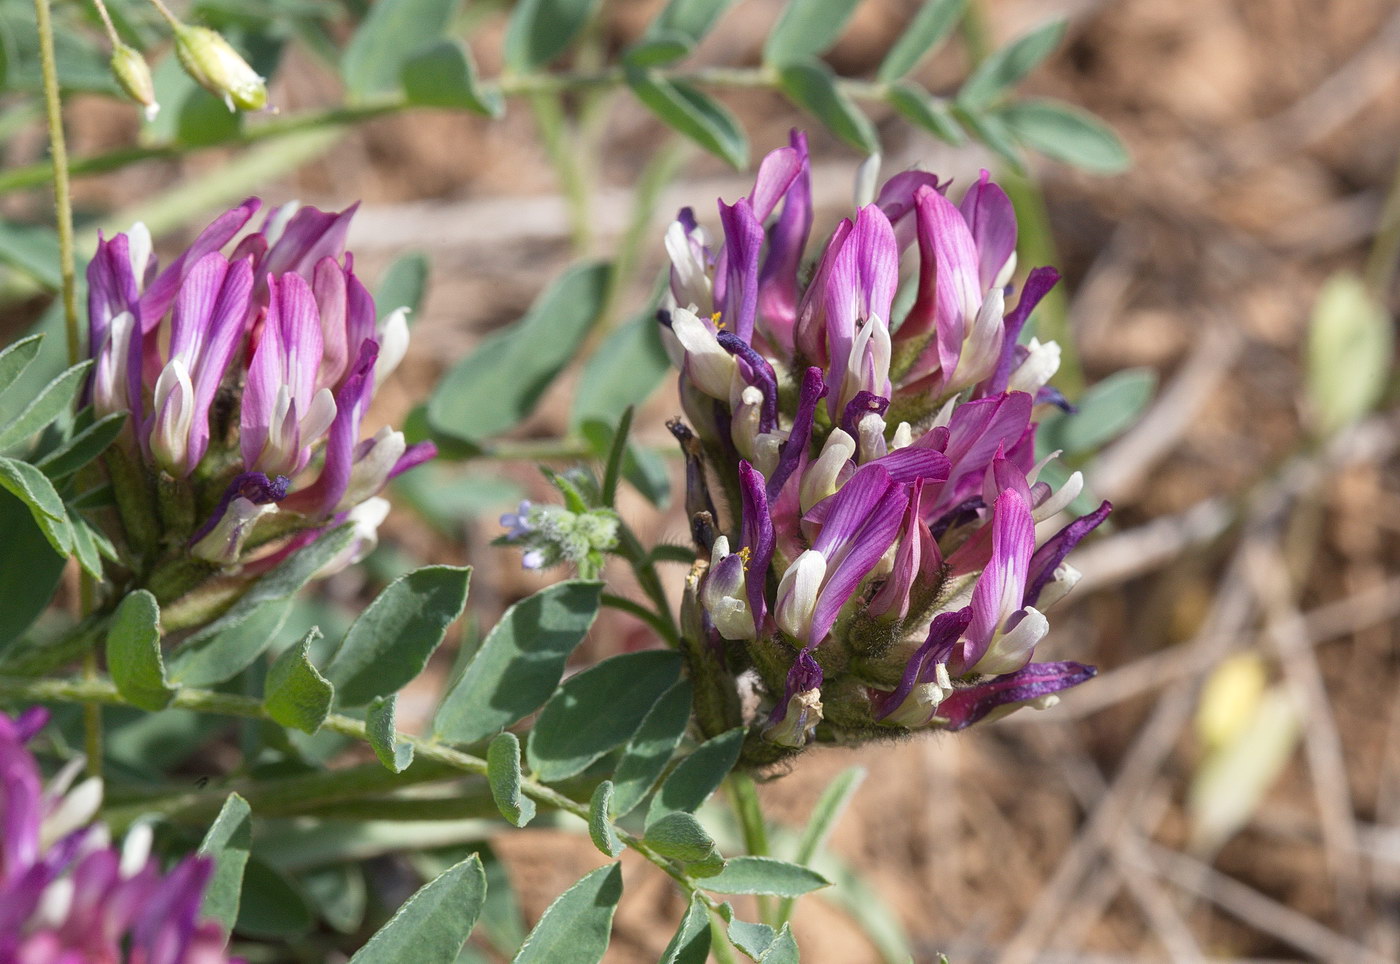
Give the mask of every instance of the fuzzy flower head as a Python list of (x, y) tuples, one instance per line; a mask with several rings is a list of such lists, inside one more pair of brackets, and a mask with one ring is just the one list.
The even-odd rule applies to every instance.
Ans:
[(562, 564), (571, 564), (588, 578), (601, 570), (605, 554), (617, 546), (618, 522), (616, 514), (608, 508), (591, 508), (576, 512), (559, 505), (535, 505), (527, 500), (521, 502), (516, 512), (501, 515), (500, 524), (508, 530), (498, 543), (523, 548), (522, 564), (525, 569), (540, 570)]
[(101, 241), (89, 268), (89, 338), (94, 365), (88, 394), (97, 415), (128, 412), (127, 433), (106, 457), (121, 520), (121, 565), (141, 577), (189, 559), (224, 573), (265, 568), (316, 531), (351, 520), (361, 527), (373, 513), (353, 513), (396, 475), (432, 456), (432, 443), (408, 445), (402, 433), (388, 426), (366, 436), (363, 425), (376, 388), (404, 355), (408, 337), (403, 310), (380, 313), (358, 276), (344, 242), (354, 208), (335, 213), (289, 204), (271, 211), (256, 230), (246, 230), (261, 203), (251, 198), (216, 219), (168, 266), (158, 265), (143, 225)]
[(151, 855), (152, 833), (147, 825), (134, 826), (119, 849), (110, 843), (105, 827), (90, 823), (101, 801), (101, 782), (93, 778), (72, 786), (80, 761), (63, 769), (45, 788), (37, 764), (26, 745), (46, 721), (46, 712), (35, 708), (13, 719), (0, 712), (0, 964), (118, 964), (232, 964), (225, 950), (227, 936), (217, 922), (200, 920), (200, 905), (214, 869), (209, 858), (188, 857), (165, 873)]
[[(850, 743), (892, 729), (960, 728), (1020, 706), (1041, 706), (1094, 672), (1078, 663), (1034, 663), (1034, 648), (1049, 628), (1044, 612), (1076, 579), (1064, 556), (1108, 513), (1108, 506), (1056, 525), (1083, 488), (1078, 474), (1058, 490), (1040, 480), (1035, 441), (1037, 407), (1063, 399), (1046, 385), (1059, 363), (1058, 346), (1020, 337), (1033, 309), (1059, 277), (1051, 268), (1036, 268), (1016, 287), (1016, 219), (1008, 197), (984, 172), (954, 201), (950, 181), (919, 170), (897, 174), (814, 249), (807, 247), (813, 222), (807, 140), (795, 131), (789, 144), (764, 158), (750, 196), (717, 206), (721, 237), (713, 242), (692, 211), (684, 209), (665, 237), (672, 264), (669, 298), (660, 315), (664, 343), (681, 374), (680, 397), (687, 424), (672, 429), (686, 446), (688, 497), (702, 556), (691, 582), (694, 632), (707, 638), (724, 677), (753, 677), (769, 708), (764, 734), (777, 755), (815, 740)], [(718, 484), (731, 511), (727, 526), (716, 515), (709, 486)]]

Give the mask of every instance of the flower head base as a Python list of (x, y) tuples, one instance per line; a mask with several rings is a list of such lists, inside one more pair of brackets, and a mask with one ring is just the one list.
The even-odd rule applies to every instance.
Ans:
[[(1033, 308), (1058, 279), (1052, 268), (1036, 268), (1014, 292), (1016, 221), (1008, 196), (984, 173), (956, 203), (947, 196), (951, 182), (914, 170), (892, 177), (801, 266), (813, 218), (806, 140), (795, 131), (790, 145), (765, 157), (749, 198), (718, 206), (723, 244), (713, 244), (687, 208), (665, 236), (672, 267), (669, 301), (661, 313), (664, 342), (681, 373), (680, 396), (691, 428), (672, 428), (687, 450), (688, 507), (714, 516), (707, 486), (716, 479), (735, 511), (727, 531), (693, 524), (704, 555), (690, 584), (698, 631), (730, 680), (751, 673), (769, 708), (765, 736), (778, 753), (813, 741), (852, 742), (892, 730), (934, 727), (957, 729), (1024, 705), (1041, 705), (1094, 673), (1077, 663), (1032, 663), (1035, 646), (1049, 629), (1043, 611), (1074, 583), (1064, 556), (1109, 513), (1107, 503), (1045, 539), (1036, 526), (1066, 511), (1083, 486), (1077, 473), (1058, 491), (1038, 480), (1034, 419), (1037, 403), (1060, 398), (1044, 386), (1059, 364), (1059, 347), (1020, 337)], [(901, 260), (916, 265), (909, 308), (896, 312)]]
[(70, 765), (44, 789), (37, 764), (26, 745), (46, 720), (46, 712), (35, 709), (13, 719), (0, 713), (0, 896), (0, 964), (115, 962), (128, 960), (132, 964), (225, 964), (226, 933), (215, 921), (199, 921), (201, 901), (214, 869), (211, 859), (188, 857), (165, 874), (151, 855), (150, 827), (136, 825), (119, 850), (109, 843), (105, 827), (90, 824), (101, 800), (101, 782), (93, 779), (68, 788), (76, 769)]
[(358, 546), (372, 545), (374, 533), (362, 530), (383, 513), (354, 513), (395, 475), (433, 455), (431, 443), (411, 446), (390, 426), (363, 440), (360, 429), (375, 389), (403, 356), (408, 335), (401, 311), (388, 312), (380, 322), (373, 300), (358, 278), (344, 242), (353, 208), (336, 214), (291, 204), (271, 211), (259, 229), (238, 237), (261, 204), (251, 198), (218, 218), (171, 265), (159, 270), (144, 226), (102, 241), (89, 268), (89, 335), (95, 361), (89, 394), (97, 415), (128, 411), (127, 434), (105, 456), (121, 518), (120, 563), (165, 598), (180, 594), (201, 573), (256, 574), (318, 530), (347, 521), (356, 522)]

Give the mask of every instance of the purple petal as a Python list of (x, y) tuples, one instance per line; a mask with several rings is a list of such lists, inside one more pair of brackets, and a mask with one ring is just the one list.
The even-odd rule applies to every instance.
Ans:
[(968, 189), (960, 205), (961, 214), (969, 226), (978, 255), (979, 271), (978, 279), (982, 291), (989, 289), (1016, 249), (1017, 226), (1014, 208), (1004, 190), (990, 180), (990, 174), (984, 168), (977, 183)]
[(769, 234), (767, 251), (760, 270), (758, 310), (765, 323), (765, 335), (774, 343), (773, 348), (781, 354), (791, 355), (795, 348), (793, 338), (799, 292), (798, 270), (813, 218), (809, 159), (805, 133), (794, 129), (790, 136), (792, 148), (799, 158), (799, 170), (787, 189), (780, 218)]
[[(860, 210), (854, 226), (834, 261), (825, 282), (826, 329), (830, 371), (835, 379), (846, 372), (858, 326), (873, 316), (888, 322), (898, 279), (899, 256), (893, 230), (883, 212), (876, 205), (868, 205)], [(828, 398), (829, 413), (834, 418), (839, 416), (837, 395)]]
[(1111, 502), (1104, 501), (1095, 511), (1070, 523), (1049, 539), (1035, 552), (1030, 561), (1028, 571), (1028, 582), (1023, 601), (1023, 606), (1034, 606), (1044, 588), (1054, 576), (1054, 571), (1074, 547), (1091, 531), (1104, 521), (1112, 510)]
[(259, 505), (279, 502), (286, 497), (290, 480), (284, 476), (269, 477), (262, 472), (246, 472), (238, 474), (227, 487), (215, 509), (206, 521), (188, 541), (187, 545), (194, 545), (211, 532), (223, 516), (233, 499), (241, 497)]
[(786, 678), (784, 696), (772, 709), (769, 719), (770, 724), (780, 722), (785, 719), (789, 703), (797, 694), (820, 688), (824, 680), (824, 675), (819, 665), (812, 656), (809, 649), (800, 650)]
[(978, 256), (971, 232), (960, 211), (942, 195), (930, 189), (922, 189), (916, 197), (918, 235), (922, 262), (933, 267), (929, 272), (921, 271), (921, 290), (910, 317), (921, 325), (924, 332), (928, 329), (930, 307), (936, 338), (911, 375), (915, 377), (935, 369), (928, 359), (935, 359), (946, 379), (955, 371), (960, 356), (967, 323), (975, 315), (983, 300), (978, 280)]
[(952, 693), (938, 707), (937, 716), (946, 720), (945, 729), (957, 731), (975, 723), (999, 707), (1031, 701), (1083, 683), (1097, 674), (1096, 668), (1075, 662), (1031, 663), (1014, 673), (1004, 675)]
[(921, 515), (920, 501), (924, 482), (914, 482), (892, 570), (879, 590), (871, 600), (867, 611), (876, 616), (903, 620), (908, 616), (913, 589), (922, 581), (932, 582), (938, 579), (942, 560), (940, 551)]
[[(941, 513), (977, 491), (983, 474), (999, 449), (1010, 450), (1019, 442), (1030, 424), (1032, 400), (1028, 393), (1012, 392), (972, 401), (956, 407), (948, 426), (948, 439), (945, 452), (951, 464), (947, 485), (929, 510)], [(975, 483), (970, 491), (963, 491), (968, 485), (959, 483)]]
[(768, 153), (761, 162), (749, 200), (753, 214), (759, 222), (766, 221), (802, 170), (803, 158), (794, 147), (777, 148)]
[(149, 332), (166, 312), (193, 266), (209, 253), (219, 250), (240, 231), (262, 204), (258, 198), (252, 197), (221, 215), (202, 232), (191, 246), (183, 253), (145, 289), (140, 301), (140, 314), (143, 330)]
[(1004, 317), (1005, 326), (1002, 349), (996, 368), (987, 383), (986, 394), (1004, 392), (1014, 366), (1020, 333), (1032, 310), (1054, 286), (1061, 276), (1053, 267), (1039, 267), (1032, 270), (1027, 278), (1016, 307)]
[(807, 363), (825, 366), (831, 356), (827, 345), (826, 296), (829, 276), (854, 226), (850, 219), (843, 219), (837, 226), (823, 251), (820, 261), (799, 305), (794, 330), (795, 352)]
[(276, 292), (280, 300), (279, 313), (286, 359), (285, 381), (297, 406), (299, 416), (304, 415), (317, 388), (317, 377), (322, 358), (323, 336), (315, 298), (308, 282), (298, 274), (285, 274)]
[(859, 438), (859, 423), (866, 413), (873, 413), (883, 416), (888, 409), (890, 403), (889, 399), (869, 391), (862, 390), (858, 392), (846, 406), (841, 418), (840, 427), (853, 438)]
[(720, 202), (719, 209), (725, 237), (725, 242), (715, 280), (715, 300), (722, 312), (722, 321), (725, 327), (736, 334), (744, 343), (751, 343), (757, 308), (759, 257), (764, 238), (764, 230), (747, 199), (742, 198), (732, 206)]
[(434, 442), (428, 440), (408, 446), (389, 473), (387, 478), (390, 480), (436, 457), (438, 450)]
[(87, 268), (89, 332), (89, 353), (95, 355), (106, 339), (111, 319), (124, 311), (138, 312), (138, 282), (130, 265), (129, 240), (126, 234), (118, 234), (106, 242), (99, 233), (97, 250)]
[(287, 223), (281, 235), (271, 247), (259, 268), (263, 274), (281, 275), (288, 272), (294, 272), (310, 276), (316, 263), (324, 257), (338, 258), (343, 252), (350, 221), (358, 207), (357, 203), (340, 212), (325, 212), (310, 206), (300, 208)]
[(897, 688), (875, 700), (874, 714), (876, 719), (883, 719), (899, 708), (908, 697), (916, 685), (933, 681), (935, 666), (940, 663), (946, 663), (962, 633), (966, 630), (973, 615), (969, 606), (959, 610), (940, 613), (933, 620), (925, 641), (907, 662), (905, 671)]
[(336, 395), (337, 412), (327, 436), (324, 465), (318, 479), (305, 489), (290, 496), (285, 507), (316, 517), (328, 516), (335, 510), (349, 483), (359, 434), (360, 422), (373, 394), (373, 371), (379, 345), (370, 338), (362, 343), (355, 363)]
[(788, 439), (781, 445), (779, 461), (768, 483), (768, 498), (770, 502), (776, 500), (784, 485), (801, 463), (808, 451), (817, 403), (826, 395), (828, 391), (819, 368), (809, 367), (804, 374), (799, 396), (797, 412)]
[(740, 493), (742, 502), (742, 545), (751, 551), (745, 568), (749, 574), (746, 584), (748, 600), (753, 616), (755, 629), (762, 635), (766, 606), (764, 592), (767, 573), (775, 547), (775, 532), (769, 509), (764, 477), (746, 461), (740, 461), (739, 466)]
[(875, 201), (888, 218), (895, 231), (898, 247), (901, 252), (905, 251), (916, 238), (916, 217), (911, 217), (915, 210), (915, 199), (920, 189), (926, 187), (942, 194), (952, 180), (940, 184), (936, 175), (926, 171), (912, 170), (896, 174), (883, 184)]
[(1005, 620), (1022, 607), (1029, 562), (1035, 547), (1033, 519), (1028, 505), (1014, 490), (1006, 490), (998, 497), (993, 509), (991, 558), (978, 578), (971, 600), (972, 618), (961, 650), (953, 664), (955, 675), (966, 671), (980, 660)]
[[(816, 645), (826, 636), (835, 622), (840, 610), (893, 543), (898, 533), (910, 499), (908, 486), (891, 485), (870, 510), (859, 529), (845, 545), (837, 546), (834, 555), (829, 555), (827, 574), (813, 613), (809, 645)], [(823, 528), (823, 537), (828, 529)]]
[(725, 350), (739, 358), (745, 367), (748, 382), (761, 390), (763, 396), (759, 425), (759, 432), (771, 432), (777, 425), (777, 380), (771, 364), (738, 335), (727, 330), (720, 330), (717, 335), (718, 342)]

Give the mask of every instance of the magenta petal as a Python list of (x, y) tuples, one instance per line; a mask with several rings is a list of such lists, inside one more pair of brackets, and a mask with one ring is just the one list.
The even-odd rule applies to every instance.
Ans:
[(1013, 392), (972, 401), (956, 407), (948, 427), (948, 439), (945, 452), (951, 463), (947, 484), (929, 509), (937, 515), (978, 491), (983, 474), (999, 449), (1012, 450), (1026, 432), (1030, 422), (1032, 399), (1027, 393)]
[(327, 436), (324, 464), (320, 475), (313, 484), (289, 497), (284, 506), (311, 516), (324, 517), (331, 514), (348, 488), (358, 439), (361, 420), (373, 393), (373, 372), (379, 346), (372, 340), (366, 340), (361, 346), (354, 365), (336, 395), (337, 412)]
[(843, 219), (837, 226), (823, 251), (820, 261), (798, 307), (794, 330), (794, 341), (797, 355), (808, 364), (825, 366), (831, 356), (826, 341), (827, 329), (826, 312), (828, 278), (854, 226), (850, 219)]
[(254, 196), (221, 215), (202, 232), (191, 246), (183, 253), (145, 289), (140, 302), (140, 314), (143, 330), (148, 331), (160, 320), (175, 299), (192, 267), (208, 254), (220, 249), (239, 232), (261, 205), (261, 201)]
[(1112, 504), (1105, 499), (1095, 511), (1070, 523), (1049, 539), (1035, 553), (1029, 562), (1028, 583), (1023, 601), (1024, 606), (1034, 606), (1044, 588), (1054, 576), (1054, 571), (1074, 547), (1091, 531), (1104, 521), (1112, 510)]
[(358, 207), (358, 202), (341, 212), (325, 212), (310, 206), (299, 208), (287, 223), (281, 235), (271, 247), (260, 267), (260, 272), (277, 275), (292, 272), (310, 276), (316, 263), (324, 257), (338, 258), (343, 253), (350, 221)]
[(770, 724), (780, 722), (785, 719), (790, 702), (797, 694), (819, 689), (824, 680), (824, 674), (819, 665), (812, 656), (809, 649), (800, 650), (796, 659), (789, 670), (785, 683), (785, 691), (782, 699), (776, 702), (770, 713), (769, 720)]
[(350, 344), (347, 334), (347, 295), (346, 272), (334, 258), (326, 257), (316, 263), (312, 277), (312, 288), (321, 327), (322, 358), (317, 375), (317, 387), (335, 387), (346, 372), (350, 361)]
[(803, 159), (793, 147), (773, 149), (761, 161), (749, 199), (753, 214), (759, 222), (766, 221), (802, 170)]
[(386, 481), (390, 480), (434, 458), (438, 453), (438, 449), (435, 443), (430, 440), (425, 440), (408, 446), (388, 474)]
[(907, 662), (905, 671), (897, 688), (875, 700), (874, 711), (875, 719), (883, 719), (899, 708), (917, 685), (934, 681), (936, 664), (946, 662), (958, 640), (967, 627), (972, 617), (971, 608), (965, 607), (959, 610), (940, 613), (933, 620), (925, 641)]
[(820, 368), (809, 367), (804, 374), (800, 391), (796, 415), (788, 439), (781, 444), (778, 464), (768, 482), (768, 498), (770, 502), (776, 500), (784, 485), (798, 467), (809, 446), (817, 403), (828, 393)]
[(1037, 267), (1030, 272), (1023, 287), (1016, 307), (1005, 316), (1003, 346), (997, 365), (984, 387), (987, 394), (1005, 391), (1015, 361), (1021, 331), (1032, 310), (1054, 286), (1060, 278), (1059, 272), (1051, 267)]
[(1034, 522), (1028, 505), (1013, 489), (999, 494), (993, 509), (991, 558), (978, 578), (971, 600), (972, 618), (962, 647), (952, 666), (955, 675), (965, 672), (976, 664), (986, 652), (994, 636), (1012, 614), (1022, 608), (1029, 563), (1035, 547)]
[(745, 570), (750, 574), (746, 582), (747, 596), (756, 629), (761, 636), (767, 603), (764, 595), (766, 576), (775, 548), (775, 532), (769, 509), (764, 476), (746, 461), (740, 461), (739, 466), (740, 493), (742, 502), (742, 546), (750, 550)]
[(124, 311), (138, 312), (138, 280), (134, 275), (130, 261), (128, 235), (118, 234), (109, 241), (102, 240), (100, 232), (97, 249), (87, 268), (89, 329), (89, 352), (95, 356), (105, 340), (112, 318)]
[[(837, 546), (834, 554), (828, 554), (828, 570), (813, 613), (809, 645), (817, 645), (827, 634), (835, 622), (840, 610), (893, 543), (899, 531), (909, 500), (908, 486), (890, 485), (868, 512), (861, 526), (844, 545)], [(823, 538), (828, 530), (825, 526), (822, 532)]]
[[(960, 211), (944, 195), (929, 189), (922, 189), (916, 199), (921, 257), (931, 260), (933, 269), (929, 277), (934, 289), (932, 293), (936, 336), (933, 349), (946, 379), (956, 370), (968, 322), (981, 306), (983, 289), (979, 286), (977, 250), (970, 230)], [(929, 307), (922, 298), (915, 303), (919, 314), (926, 315)], [(924, 362), (917, 373), (934, 370)]]
[(757, 218), (748, 200), (742, 198), (733, 205), (718, 204), (725, 237), (722, 275), (716, 278), (715, 298), (722, 311), (722, 324), (746, 343), (751, 343), (757, 311), (759, 257), (764, 238), (763, 226)]
[(788, 186), (779, 220), (769, 234), (767, 251), (763, 260), (759, 281), (758, 311), (765, 324), (765, 332), (773, 348), (781, 354), (790, 356), (794, 349), (794, 331), (799, 293), (798, 274), (801, 258), (813, 220), (809, 159), (805, 134), (795, 129), (791, 134), (791, 145), (799, 160), (799, 171)]
[(280, 320), (283, 330), (283, 342), (287, 355), (286, 382), (297, 405), (299, 416), (304, 415), (317, 388), (317, 377), (322, 358), (323, 338), (316, 300), (308, 282), (298, 274), (287, 274), (282, 277), (278, 293), (280, 300)]
[(921, 189), (926, 187), (940, 193), (944, 192), (952, 180), (940, 184), (936, 175), (927, 171), (911, 170), (894, 175), (883, 184), (875, 201), (887, 217), (895, 231), (899, 250), (903, 252), (916, 239), (917, 219), (915, 215), (915, 199)]
[(980, 288), (984, 291), (988, 290), (1015, 250), (1017, 237), (1017, 224), (1014, 208), (1004, 190), (990, 180), (989, 172), (983, 170), (978, 182), (968, 189), (959, 207), (963, 217), (970, 228), (978, 256), (978, 277)]
[[(874, 204), (861, 209), (853, 228), (833, 262), (824, 286), (827, 344), (833, 383), (838, 383), (846, 371), (858, 327), (872, 317), (878, 317), (888, 324), (894, 295), (897, 287), (899, 258), (893, 230), (883, 212)], [(828, 410), (833, 419), (840, 416), (838, 393), (833, 393), (828, 399)]]
[(967, 688), (954, 691), (937, 708), (937, 717), (947, 720), (944, 729), (957, 731), (975, 723), (997, 708), (1038, 699), (1083, 683), (1097, 674), (1096, 668), (1075, 662), (1031, 663), (1014, 673), (1003, 675)]

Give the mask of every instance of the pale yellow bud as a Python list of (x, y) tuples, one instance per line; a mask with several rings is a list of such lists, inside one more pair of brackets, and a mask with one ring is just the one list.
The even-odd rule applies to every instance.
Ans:
[(258, 111), (266, 107), (268, 98), (265, 82), (219, 33), (208, 28), (181, 25), (175, 29), (176, 52), (180, 62), (190, 77), (211, 93), (223, 98), (230, 110)]
[(114, 50), (110, 63), (111, 69), (121, 88), (129, 97), (143, 107), (147, 121), (153, 121), (159, 110), (150, 69), (140, 52), (125, 44), (119, 44)]

